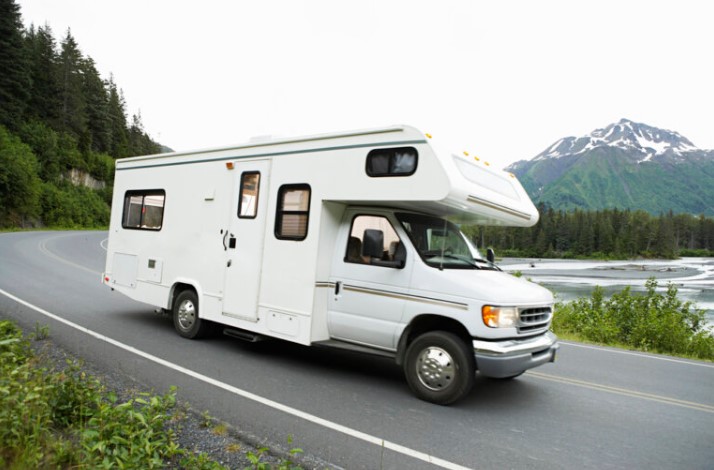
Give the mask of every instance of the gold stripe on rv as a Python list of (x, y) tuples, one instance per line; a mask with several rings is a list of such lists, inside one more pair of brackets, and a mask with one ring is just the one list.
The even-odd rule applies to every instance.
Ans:
[[(442, 306), (454, 307), (463, 310), (468, 310), (468, 305), (463, 303), (448, 301), (413, 295), (399, 293), (348, 285), (343, 285), (344, 290), (363, 293), (399, 299), (419, 302)], [(332, 282), (316, 282), (315, 287), (320, 288), (334, 288), (336, 284)]]

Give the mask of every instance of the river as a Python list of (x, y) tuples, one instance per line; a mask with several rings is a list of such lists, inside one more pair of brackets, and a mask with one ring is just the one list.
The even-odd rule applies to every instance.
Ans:
[(629, 285), (633, 292), (644, 292), (646, 279), (654, 277), (659, 281), (658, 290), (666, 291), (667, 287), (670, 282), (676, 286), (681, 299), (694, 302), (699, 309), (705, 310), (710, 328), (714, 325), (714, 258), (682, 258), (675, 260), (584, 261), (578, 260), (529, 259), (504, 258), (500, 264), (501, 268), (508, 272), (520, 271), (526, 277), (552, 290), (560, 301), (568, 301), (591, 294), (596, 285), (601, 286), (607, 297)]

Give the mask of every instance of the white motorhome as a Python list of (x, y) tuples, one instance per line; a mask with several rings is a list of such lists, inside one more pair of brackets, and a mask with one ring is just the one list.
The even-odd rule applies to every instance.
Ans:
[(470, 240), (460, 232), (458, 224), (494, 224), (526, 227), (537, 223), (538, 212), (515, 177), (473, 157), (440, 150), (430, 136), (406, 125), (386, 128), (285, 139), (252, 142), (234, 147), (127, 158), (117, 161), (104, 284), (130, 297), (172, 312), (175, 328), (182, 337), (197, 339), (218, 323), (226, 334), (254, 341), (268, 336), (307, 345), (323, 345), (391, 356), (402, 366), (411, 389), (420, 398), (440, 404), (451, 403), (469, 393), (477, 372), (488, 377), (513, 378), (526, 370), (554, 360), (558, 344), (550, 329), (554, 300), (549, 290), (501, 271), (494, 263), (492, 250), (485, 260)]

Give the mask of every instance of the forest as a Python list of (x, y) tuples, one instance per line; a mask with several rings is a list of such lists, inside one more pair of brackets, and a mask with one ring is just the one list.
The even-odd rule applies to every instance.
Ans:
[(681, 256), (714, 256), (714, 219), (700, 215), (666, 213), (655, 216), (641, 210), (633, 211), (629, 210), (609, 209), (600, 211), (558, 210), (540, 205), (540, 221), (532, 228), (521, 228), (466, 226), (461, 229), (481, 248), (491, 247), (501, 256), (552, 258), (591, 258), (595, 259), (674, 258)]
[(103, 227), (108, 224), (115, 159), (136, 155), (159, 153), (163, 148), (144, 131), (139, 114), (133, 115), (129, 122), (122, 92), (112, 77), (102, 79), (92, 58), (84, 55), (69, 29), (58, 43), (49, 25), (23, 27), (19, 6), (12, 0), (0, 0), (0, 132), (0, 228), (62, 227), (66, 228)]

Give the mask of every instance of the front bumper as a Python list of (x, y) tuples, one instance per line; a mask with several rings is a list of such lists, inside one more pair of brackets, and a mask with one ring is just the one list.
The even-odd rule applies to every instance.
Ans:
[(527, 370), (555, 360), (556, 353), (559, 348), (556, 335), (551, 332), (546, 333), (532, 338), (490, 342), (481, 340), (473, 340), (473, 346), (477, 368), (481, 374), (488, 377), (503, 378), (514, 376)]

